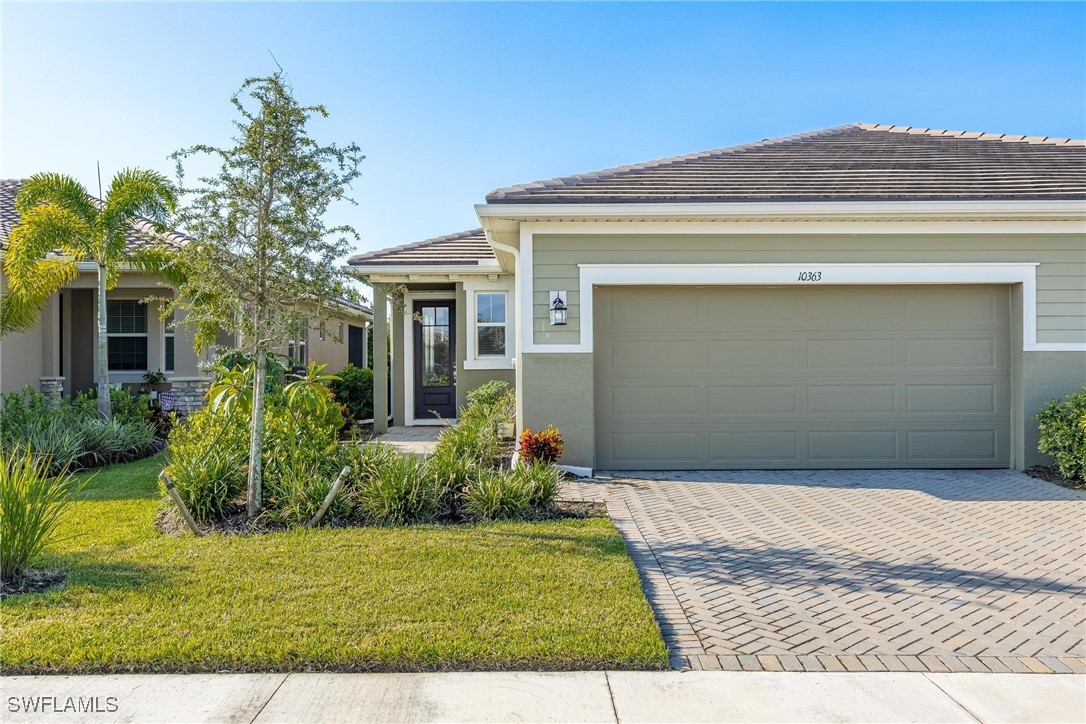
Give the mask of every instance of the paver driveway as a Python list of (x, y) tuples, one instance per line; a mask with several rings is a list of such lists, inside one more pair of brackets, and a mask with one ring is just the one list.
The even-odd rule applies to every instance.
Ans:
[(1028, 671), (1065, 673), (1086, 671), (1086, 560), (1086, 496), (1012, 471), (755, 471), (741, 472), (616, 473), (613, 481), (571, 483), (567, 496), (603, 499), (625, 535), (678, 666), (697, 668), (811, 670)]

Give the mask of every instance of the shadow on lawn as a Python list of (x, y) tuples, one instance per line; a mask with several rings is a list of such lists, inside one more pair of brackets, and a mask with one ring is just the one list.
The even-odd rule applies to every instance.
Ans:
[(627, 555), (624, 541), (619, 535), (595, 534), (585, 534), (581, 535), (548, 531), (503, 530), (481, 527), (473, 531), (473, 535), (486, 539), (480, 544), (484, 546), (520, 548), (525, 540), (537, 543), (559, 544), (559, 548), (555, 549), (555, 553), (565, 555), (570, 552), (571, 545), (575, 554), (598, 559)]

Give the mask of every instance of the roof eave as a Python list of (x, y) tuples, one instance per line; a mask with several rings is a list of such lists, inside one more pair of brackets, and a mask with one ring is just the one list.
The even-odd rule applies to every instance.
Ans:
[(1008, 199), (1004, 200), (925, 200), (845, 201), (673, 202), (608, 202), (604, 203), (506, 202), (477, 204), (474, 208), (481, 221), (500, 218), (521, 220), (542, 219), (642, 219), (665, 218), (716, 219), (733, 217), (750, 219), (825, 218), (950, 218), (975, 217), (980, 219), (1018, 215), (1031, 217), (1086, 217), (1086, 199), (1047, 199), (1039, 200)]

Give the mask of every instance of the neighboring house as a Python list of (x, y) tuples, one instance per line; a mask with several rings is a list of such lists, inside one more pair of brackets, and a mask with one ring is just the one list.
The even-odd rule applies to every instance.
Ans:
[[(498, 190), (475, 208), (484, 228), (354, 257), (350, 268), (375, 285), (375, 339), (385, 337), (385, 295), (406, 289), (403, 309), (393, 305), (394, 421), (410, 425), (452, 416), (468, 390), (491, 378), (516, 381), (519, 427), (557, 426), (567, 441), (563, 463), (581, 469), (891, 468), (1023, 467), (1040, 462), (1034, 416), (1044, 402), (1086, 385), (1086, 141), (858, 124)], [(378, 420), (386, 404), (378, 391)]]
[[(68, 395), (93, 388), (97, 379), (96, 350), (97, 328), (97, 266), (92, 262), (82, 265), (79, 277), (51, 298), (34, 328), (0, 337), (0, 392), (17, 391), (27, 385)], [(164, 371), (184, 408), (199, 404), (209, 381), (207, 366), (210, 356), (199, 359), (183, 325), (173, 329), (160, 317), (160, 303), (146, 301), (150, 297), (169, 297), (172, 293), (157, 276), (123, 272), (116, 287), (107, 292), (110, 384), (140, 384), (146, 371)], [(301, 330), (297, 340), (281, 350), (301, 362), (312, 361), (329, 364), (332, 371), (338, 371), (351, 361), (363, 367), (366, 363), (366, 327), (371, 317), (370, 309), (343, 300), (341, 317), (309, 330)], [(22, 181), (4, 180), (0, 182), (0, 254), (19, 217), (14, 205)], [(188, 237), (176, 231), (158, 235), (149, 220), (136, 220), (126, 240), (131, 247), (161, 242), (182, 251)], [(223, 349), (236, 346), (228, 334), (219, 339)], [(0, 265), (0, 294), (7, 290)]]

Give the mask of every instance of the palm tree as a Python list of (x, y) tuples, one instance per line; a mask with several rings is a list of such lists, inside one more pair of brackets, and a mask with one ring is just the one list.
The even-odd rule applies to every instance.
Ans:
[(166, 244), (128, 248), (126, 242), (134, 218), (145, 217), (160, 234), (179, 200), (176, 189), (166, 177), (156, 172), (139, 169), (125, 169), (115, 176), (103, 200), (94, 199), (78, 181), (64, 174), (46, 173), (34, 175), (23, 184), (15, 202), (21, 220), (10, 233), (3, 261), (9, 291), (0, 302), (0, 334), (34, 326), (49, 297), (78, 276), (77, 262), (92, 261), (98, 265), (98, 328), (97, 351), (99, 416), (108, 420), (111, 416), (108, 380), (107, 315), (106, 291), (115, 287), (122, 268), (156, 274), (170, 274), (172, 251)]

